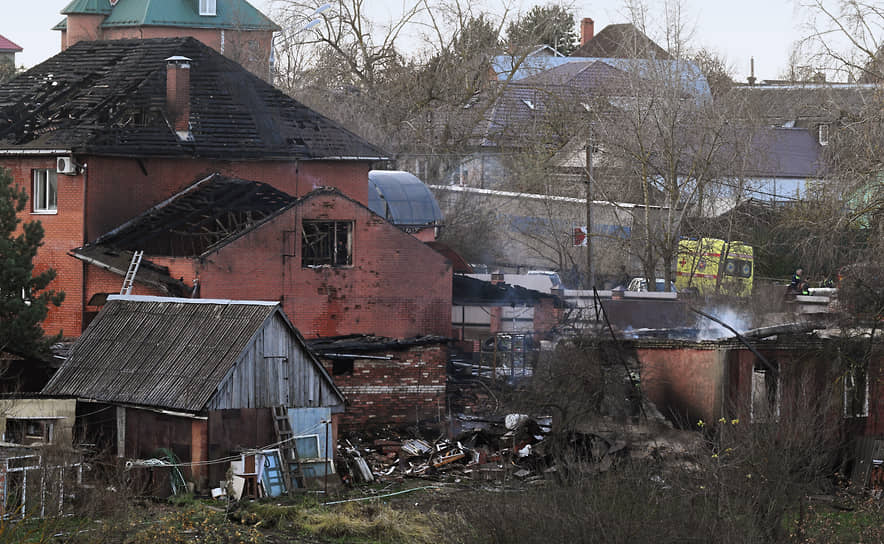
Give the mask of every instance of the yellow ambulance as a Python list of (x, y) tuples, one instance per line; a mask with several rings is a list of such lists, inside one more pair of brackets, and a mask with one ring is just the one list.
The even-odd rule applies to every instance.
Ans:
[(734, 296), (749, 296), (752, 291), (754, 272), (753, 248), (739, 241), (729, 242), (713, 238), (701, 238), (699, 239), (684, 239), (679, 242), (676, 277), (676, 286), (680, 291), (693, 290), (702, 295), (719, 294)]

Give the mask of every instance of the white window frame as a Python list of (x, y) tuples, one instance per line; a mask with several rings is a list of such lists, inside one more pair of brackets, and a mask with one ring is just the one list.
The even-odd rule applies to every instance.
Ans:
[(299, 448), (299, 459), (303, 462), (318, 462), (325, 461), (318, 434), (310, 434), (306, 435), (302, 435), (294, 436), (293, 439), (297, 446), (297, 441), (303, 441), (314, 442), (317, 454), (317, 457), (307, 457), (301, 452), (306, 449), (303, 447)]
[(818, 141), (821, 146), (827, 146), (829, 143), (829, 125), (824, 123), (818, 126)]
[(31, 195), (32, 205), (32, 213), (37, 214), (57, 214), (58, 178), (57, 173), (55, 169), (34, 169), (32, 172), (32, 191)]
[(202, 16), (217, 16), (216, 5), (216, 0), (199, 0), (199, 14)]
[[(852, 367), (846, 371), (843, 377), (843, 418), (868, 417), (869, 413), (869, 373), (863, 368)], [(851, 404), (851, 397), (855, 396), (856, 386), (857, 370), (862, 370), (864, 375), (864, 389), (862, 392), (862, 405), (859, 411), (854, 413), (854, 411), (850, 410)]]

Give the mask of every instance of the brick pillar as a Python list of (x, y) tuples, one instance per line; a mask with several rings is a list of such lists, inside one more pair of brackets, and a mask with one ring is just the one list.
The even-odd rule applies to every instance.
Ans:
[(589, 18), (583, 18), (581, 22), (581, 39), (580, 44), (583, 45), (594, 37), (594, 23), (593, 19)]
[(166, 108), (176, 132), (187, 132), (189, 128), (190, 106), (190, 59), (182, 56), (174, 56), (166, 59), (167, 63)]

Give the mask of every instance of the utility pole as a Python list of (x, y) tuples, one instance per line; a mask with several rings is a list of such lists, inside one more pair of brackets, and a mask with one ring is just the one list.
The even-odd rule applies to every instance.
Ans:
[(593, 180), (592, 171), (592, 128), (590, 123), (589, 128), (589, 136), (585, 150), (586, 170), (585, 168), (586, 178), (586, 264), (588, 279), (585, 288), (590, 289), (595, 286), (595, 276), (592, 245), (592, 207), (593, 199), (592, 184)]

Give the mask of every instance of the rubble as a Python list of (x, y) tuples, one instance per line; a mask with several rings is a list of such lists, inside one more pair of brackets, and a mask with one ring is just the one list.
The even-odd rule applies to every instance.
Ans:
[[(454, 439), (387, 438), (361, 441), (354, 438), (345, 440), (339, 445), (339, 471), (345, 481), (355, 484), (361, 483), (399, 481), (409, 478), (459, 481), (465, 479), (501, 481), (513, 478), (527, 482), (549, 478), (570, 478), (577, 472), (588, 474), (607, 472), (621, 459), (628, 458), (683, 463), (702, 447), (702, 439), (697, 432), (676, 430), (655, 421), (641, 423), (616, 421), (612, 418), (597, 418), (568, 433), (552, 433), (551, 418), (533, 417), (523, 414), (510, 414), (503, 416), (458, 416), (459, 432)], [(567, 466), (559, 466), (564, 458)]]

